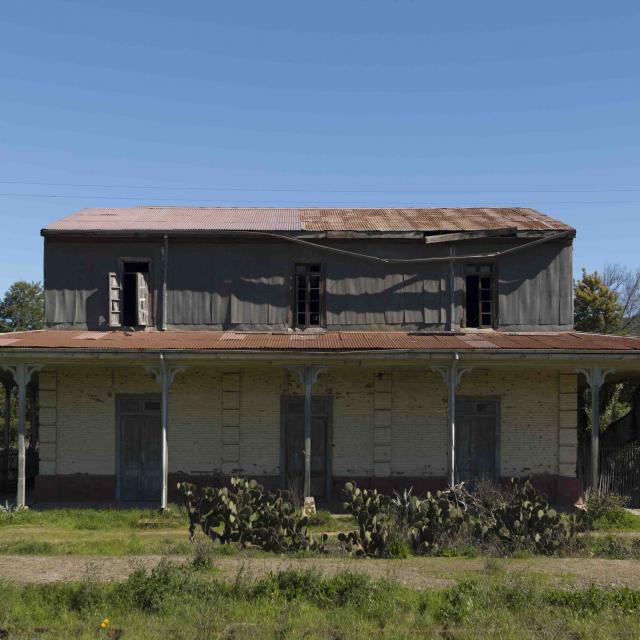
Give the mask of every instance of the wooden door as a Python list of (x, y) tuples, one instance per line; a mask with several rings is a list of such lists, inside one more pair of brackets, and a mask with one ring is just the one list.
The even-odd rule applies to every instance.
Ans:
[[(286, 396), (282, 398), (283, 420), (283, 483), (285, 487), (291, 489), (302, 496), (304, 484), (304, 396)], [(311, 494), (316, 498), (327, 498), (331, 488), (330, 449), (331, 397), (313, 396), (312, 401), (311, 438)]]
[(162, 476), (160, 395), (151, 395), (147, 396), (119, 396), (117, 400), (118, 410), (119, 438), (118, 437), (119, 451), (118, 477), (119, 499), (125, 501), (159, 501), (161, 496)]
[(499, 477), (499, 401), (494, 398), (458, 398), (456, 402), (456, 427), (455, 450), (456, 481), (472, 482), (480, 480), (497, 481)]

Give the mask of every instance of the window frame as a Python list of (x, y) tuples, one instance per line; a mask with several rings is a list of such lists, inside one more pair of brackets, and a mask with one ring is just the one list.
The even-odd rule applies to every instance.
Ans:
[[(466, 263), (465, 262), (463, 275), (464, 283), (464, 327), (476, 329), (495, 329), (498, 323), (497, 270), (496, 263), (492, 261), (475, 261)], [(478, 276), (478, 315), (479, 323), (477, 327), (469, 327), (468, 322), (467, 291), (467, 276)], [(482, 300), (481, 292), (488, 289), (482, 289), (481, 278), (490, 276), (489, 300)], [(482, 302), (488, 302), (490, 305), (490, 312), (482, 312)], [(482, 317), (488, 313), (492, 316), (490, 324), (485, 324)], [(482, 272), (482, 267), (489, 267), (489, 273), (487, 274)]]
[[(119, 325), (111, 324), (112, 328), (116, 328), (142, 330), (155, 326), (154, 299), (154, 293), (152, 267), (153, 262), (151, 257), (123, 257), (118, 258), (118, 268), (117, 277), (119, 284), (120, 293), (119, 302), (119, 317), (120, 321)], [(125, 273), (130, 274), (139, 272), (125, 271), (125, 263), (143, 264), (147, 265), (146, 277), (147, 291), (147, 323), (143, 324), (125, 325), (123, 321), (124, 313), (124, 279)], [(140, 310), (136, 307), (135, 312), (136, 319), (139, 319), (139, 314)], [(136, 290), (136, 300), (138, 300), (138, 293)], [(109, 302), (111, 306), (111, 299)]]
[[(321, 328), (326, 328), (326, 308), (325, 297), (326, 293), (325, 278), (325, 266), (323, 262), (294, 260), (291, 263), (291, 292), (290, 319), (292, 327), (303, 330), (311, 330)], [(310, 267), (313, 266), (318, 266), (319, 288), (319, 322), (317, 325), (313, 324), (299, 324), (298, 319), (298, 266)], [(309, 288), (307, 283), (306, 292), (306, 304), (305, 315), (308, 320), (311, 313), (309, 307), (310, 302), (308, 299)], [(311, 272), (307, 270), (306, 277), (308, 282)]]

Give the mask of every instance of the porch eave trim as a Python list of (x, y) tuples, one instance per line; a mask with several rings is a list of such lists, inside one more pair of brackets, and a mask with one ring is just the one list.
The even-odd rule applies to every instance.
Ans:
[(27, 359), (48, 360), (121, 360), (136, 357), (147, 357), (156, 361), (160, 354), (174, 358), (204, 360), (227, 360), (250, 359), (269, 360), (278, 359), (291, 360), (330, 359), (404, 359), (441, 359), (448, 360), (457, 352), (466, 360), (481, 360), (485, 359), (506, 360), (535, 360), (570, 361), (599, 360), (636, 362), (640, 363), (640, 351), (602, 350), (518, 349), (471, 349), (467, 350), (455, 349), (384, 349), (362, 350), (314, 350), (240, 349), (226, 350), (204, 349), (95, 349), (59, 347), (53, 348), (14, 347), (0, 351), (0, 367), (2, 362), (10, 363)]

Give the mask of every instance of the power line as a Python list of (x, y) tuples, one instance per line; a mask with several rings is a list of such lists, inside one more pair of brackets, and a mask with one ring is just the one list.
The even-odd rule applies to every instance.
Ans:
[(423, 193), (430, 194), (438, 193), (445, 194), (499, 194), (590, 193), (640, 193), (640, 187), (624, 187), (581, 189), (420, 189), (325, 189), (290, 187), (252, 187), (230, 186), (186, 186), (146, 185), (82, 183), (48, 182), (35, 182), (4, 179), (0, 180), (0, 184), (9, 184), (29, 186), (43, 186), (85, 188), (125, 189), (191, 191), (222, 191), (288, 193), (367, 194), (382, 194), (386, 193), (413, 194)]
[[(75, 199), (86, 200), (90, 199), (130, 201), (142, 199), (140, 195), (115, 195), (103, 194), (99, 195), (79, 194), (44, 194), (22, 193), (0, 193), (1, 197), (56, 199)], [(316, 208), (326, 208), (343, 206), (356, 208), (360, 207), (371, 208), (371, 204), (361, 204), (350, 202), (334, 203), (330, 204), (307, 201), (289, 202), (285, 204), (281, 201), (269, 201), (265, 200), (249, 201), (244, 199), (228, 206), (243, 206), (250, 204), (257, 206), (266, 206), (270, 205), (284, 207), (296, 205)], [(604, 205), (639, 204), (640, 200), (603, 200), (601, 201), (547, 201), (540, 204), (544, 205)], [(439, 202), (430, 201), (408, 202), (394, 201), (393, 204), (385, 205), (377, 202), (376, 207), (389, 206), (425, 207), (430, 206), (438, 207), (449, 206)], [(222, 206), (225, 201), (202, 198), (179, 198), (181, 204), (185, 202), (202, 204), (209, 202)], [(479, 202), (475, 201), (461, 205), (469, 207), (522, 206), (509, 203), (500, 205), (495, 202)], [(165, 203), (172, 198), (144, 197), (144, 200), (151, 202)]]

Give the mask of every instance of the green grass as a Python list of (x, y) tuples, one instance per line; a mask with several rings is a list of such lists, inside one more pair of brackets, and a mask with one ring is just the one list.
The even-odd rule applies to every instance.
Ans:
[(219, 581), (215, 573), (164, 564), (152, 571), (138, 570), (125, 583), (99, 583), (88, 578), (82, 582), (23, 586), (0, 584), (0, 627), (12, 638), (86, 638), (107, 637), (107, 631), (98, 631), (99, 622), (108, 617), (112, 639), (120, 629), (124, 638), (208, 638), (296, 638), (346, 640), (364, 638), (491, 638), (512, 639), (581, 638), (636, 638), (640, 630), (640, 592), (626, 588), (558, 587), (540, 578), (506, 577), (499, 571), (488, 570), (484, 575), (451, 588), (419, 592), (388, 581), (373, 581), (366, 576), (345, 572), (328, 578), (312, 571), (284, 571), (256, 581), (239, 578), (231, 583)]
[[(45, 555), (99, 555), (192, 554), (192, 546), (188, 540), (188, 519), (184, 509), (174, 506), (164, 514), (151, 509), (74, 509), (28, 510), (11, 513), (0, 512), (0, 554)], [(624, 519), (609, 520), (599, 528), (608, 535), (585, 535), (580, 537), (575, 554), (609, 558), (623, 558), (640, 559), (640, 544), (631, 537), (617, 534), (639, 530), (640, 518), (624, 510)], [(338, 554), (337, 532), (355, 529), (356, 524), (352, 517), (337, 517), (326, 511), (320, 511), (311, 521), (310, 529), (313, 535), (327, 531), (330, 535), (329, 547), (334, 554)], [(452, 557), (478, 557), (482, 551), (476, 547), (467, 545), (442, 549), (441, 555)], [(220, 548), (216, 553), (231, 555), (238, 553), (236, 547)]]
[(0, 512), (0, 528), (21, 525), (51, 526), (64, 529), (81, 530), (179, 528), (188, 527), (188, 518), (185, 509), (176, 505), (171, 505), (170, 509), (164, 512), (152, 509), (46, 509), (42, 510), (28, 509), (9, 512)]
[(595, 520), (593, 526), (595, 530), (606, 531), (640, 532), (640, 516), (637, 516), (625, 509), (616, 509)]
[(316, 514), (310, 517), (310, 531), (317, 533), (322, 532), (333, 533), (351, 530), (358, 527), (354, 518), (350, 516), (336, 516), (325, 510), (318, 510)]
[[(8, 513), (0, 512), (0, 554), (47, 555), (98, 555), (191, 554), (192, 546), (188, 540), (188, 516), (183, 508), (172, 505), (166, 513), (150, 509), (52, 509), (40, 510), (32, 509)], [(355, 525), (351, 518), (337, 518), (325, 511), (319, 511), (310, 528), (314, 534), (325, 531), (333, 533), (351, 528)], [(222, 549), (218, 553), (232, 553), (236, 550)]]

